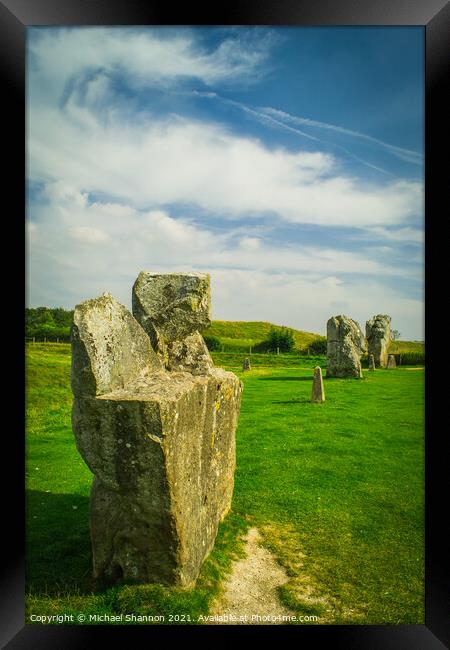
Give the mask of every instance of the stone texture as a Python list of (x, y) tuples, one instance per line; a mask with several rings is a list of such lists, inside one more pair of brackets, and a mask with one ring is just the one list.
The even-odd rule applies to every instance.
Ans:
[(388, 356), (387, 369), (396, 368), (396, 363), (395, 356), (392, 354), (391, 354)]
[(100, 298), (86, 301), (77, 307), (74, 314), (71, 336), (72, 344), (72, 363), (71, 382), (73, 394), (98, 395), (125, 385), (131, 380), (152, 370), (162, 370), (162, 365), (152, 348), (148, 339), (140, 326), (124, 306), (119, 303), (108, 293), (104, 293)]
[(360, 359), (366, 348), (364, 336), (357, 322), (346, 316), (338, 315), (329, 319), (327, 323), (327, 377), (352, 377), (361, 378), (362, 374), (361, 363)]
[(251, 365), (250, 360), (249, 358), (245, 358), (243, 362), (243, 365), (242, 370), (245, 371), (250, 371), (251, 369)]
[(76, 306), (72, 331), (72, 385), (74, 396), (72, 419), (78, 450), (95, 476), (91, 492), (90, 518), (94, 577), (111, 581), (120, 579), (189, 586), (194, 584), (204, 559), (213, 547), (219, 523), (230, 508), (233, 489), (235, 464), (235, 434), (239, 413), (242, 385), (235, 374), (211, 367), (204, 375), (178, 370), (167, 372), (150, 344), (150, 339), (131, 314), (110, 295), (106, 294)]
[(211, 322), (210, 275), (206, 274), (192, 273), (168, 274), (159, 274), (142, 271), (134, 283), (132, 294), (132, 307), (134, 316), (149, 336), (154, 349), (168, 370), (182, 369), (195, 374), (203, 374), (213, 367), (212, 359), (200, 332), (209, 327)]
[(368, 345), (368, 353), (373, 354), (376, 367), (386, 367), (388, 358), (388, 351), (391, 340), (391, 316), (379, 314), (366, 322), (366, 337)]
[(325, 395), (324, 388), (323, 384), (322, 371), (320, 366), (316, 366), (314, 369), (312, 392), (311, 402), (325, 402)]
[(375, 355), (371, 354), (369, 356), (369, 371), (374, 371), (375, 369), (375, 361), (374, 356)]

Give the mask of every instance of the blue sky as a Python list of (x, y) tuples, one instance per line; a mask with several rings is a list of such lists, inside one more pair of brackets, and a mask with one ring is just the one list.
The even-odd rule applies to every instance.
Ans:
[(62, 306), (67, 308), (107, 290), (130, 307), (131, 285), (141, 269), (165, 272), (197, 270), (211, 273), (213, 319), (264, 320), (325, 334), (326, 319), (341, 312), (356, 319), (362, 327), (376, 313), (389, 313), (402, 338), (423, 340), (423, 273), (424, 37), (422, 28), (209, 27), (89, 28), (29, 28), (27, 88), (27, 301), (30, 306)]

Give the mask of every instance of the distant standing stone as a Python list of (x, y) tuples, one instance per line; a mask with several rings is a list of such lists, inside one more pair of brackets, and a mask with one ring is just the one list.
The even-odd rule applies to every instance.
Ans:
[(250, 359), (249, 358), (245, 358), (243, 362), (243, 366), (242, 370), (244, 371), (248, 371), (252, 369), (251, 368)]
[(393, 354), (390, 354), (388, 358), (387, 368), (389, 369), (392, 368), (396, 368), (396, 364), (395, 357)]
[(388, 358), (388, 349), (392, 338), (390, 325), (391, 323), (391, 317), (387, 315), (378, 314), (370, 320), (366, 322), (366, 336), (368, 344), (368, 353), (374, 355), (375, 363), (375, 367), (386, 367)]
[(318, 366), (314, 368), (314, 372), (312, 392), (311, 402), (325, 402), (325, 397), (321, 367)]
[(375, 369), (375, 359), (373, 354), (370, 354), (369, 357), (369, 371), (374, 371)]
[(329, 319), (327, 323), (327, 377), (339, 377), (343, 378), (348, 377), (362, 378), (362, 373), (360, 357), (366, 350), (366, 344), (364, 336), (358, 323), (349, 317), (343, 315), (339, 315)]

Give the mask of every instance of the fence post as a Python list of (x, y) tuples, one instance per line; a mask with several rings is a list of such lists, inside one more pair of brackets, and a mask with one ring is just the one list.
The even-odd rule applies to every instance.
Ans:
[(33, 335), (33, 343), (35, 343), (35, 338)]
[(280, 353), (280, 349), (281, 348), (277, 347), (277, 355), (281, 354)]
[(48, 341), (47, 340), (45, 336), (44, 338), (44, 342)]
[(252, 349), (250, 345), (249, 349), (249, 353), (251, 356), (252, 352)]

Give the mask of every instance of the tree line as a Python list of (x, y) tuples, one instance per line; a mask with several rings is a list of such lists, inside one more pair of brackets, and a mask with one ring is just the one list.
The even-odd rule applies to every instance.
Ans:
[[(73, 318), (74, 310), (68, 310), (61, 308), (38, 307), (25, 309), (25, 335), (26, 339), (45, 340), (58, 340), (62, 342), (70, 342), (70, 329)], [(294, 331), (283, 326), (282, 328), (272, 328), (265, 340), (255, 345), (253, 349), (254, 352), (293, 352), (295, 347)], [(309, 344), (309, 350), (311, 354), (326, 354), (326, 337), (321, 337)], [(211, 351), (221, 349), (221, 340), (217, 337), (204, 335), (204, 340)]]
[(61, 341), (70, 342), (70, 328), (73, 317), (74, 310), (66, 310), (62, 308), (56, 308), (38, 307), (36, 308), (25, 308), (25, 337), (40, 340), (48, 339), (53, 340), (59, 339)]

